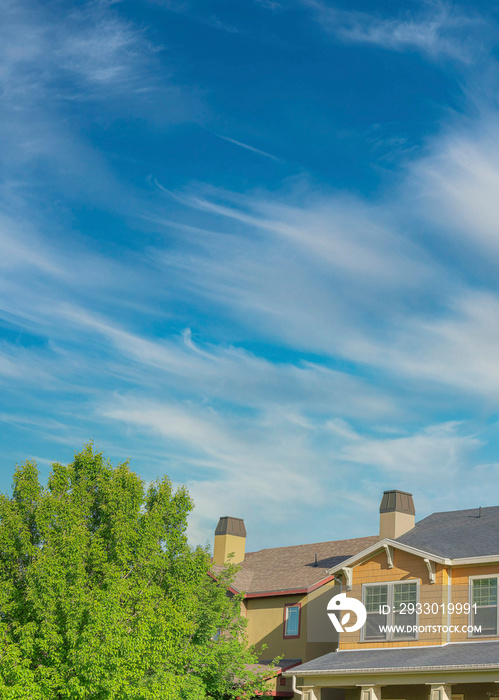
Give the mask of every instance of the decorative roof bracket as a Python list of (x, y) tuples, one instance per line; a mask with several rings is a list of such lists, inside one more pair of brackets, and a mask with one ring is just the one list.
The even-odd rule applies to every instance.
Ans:
[(394, 567), (393, 560), (393, 547), (390, 546), (386, 544), (383, 545), (383, 546), (385, 550), (387, 559), (387, 564), (390, 569)]
[(426, 564), (428, 569), (429, 577), (430, 584), (434, 584), (436, 581), (435, 567), (435, 563), (430, 560), (431, 559), (425, 558), (424, 561)]
[(352, 568), (350, 567), (345, 567), (341, 570), (344, 574), (345, 580), (346, 590), (349, 591), (352, 589)]

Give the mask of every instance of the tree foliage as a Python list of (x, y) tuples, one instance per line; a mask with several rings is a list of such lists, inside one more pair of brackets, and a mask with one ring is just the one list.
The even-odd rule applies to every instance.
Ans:
[(240, 600), (226, 595), (234, 567), (229, 567), (216, 581), (208, 575), (210, 562), (207, 550), (189, 548), (185, 533), (188, 514), (192, 508), (191, 499), (183, 486), (174, 492), (168, 478), (162, 478), (145, 489), (143, 481), (124, 463), (114, 467), (88, 444), (69, 465), (54, 464), (46, 487), (41, 485), (36, 464), (30, 460), (15, 470), (12, 497), (0, 496), (0, 697), (4, 700), (200, 700), (210, 698), (250, 698), (264, 685), (244, 667), (256, 661), (254, 651), (247, 649), (244, 633), (244, 622), (239, 613)]

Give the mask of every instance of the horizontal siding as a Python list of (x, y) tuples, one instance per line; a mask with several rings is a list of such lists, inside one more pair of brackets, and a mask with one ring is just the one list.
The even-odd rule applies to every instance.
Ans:
[[(423, 558), (398, 550), (393, 550), (393, 568), (388, 568), (386, 553), (380, 553), (353, 569), (351, 596), (361, 599), (362, 593), (362, 585), (399, 581), (420, 580), (420, 601), (423, 605), (427, 603), (447, 604), (449, 592), (448, 584), (450, 580), (452, 584), (450, 594), (452, 603), (469, 603), (469, 577), (477, 575), (499, 575), (499, 564), (493, 565), (456, 567), (450, 572), (449, 567), (435, 563), (436, 584), (430, 584), (428, 570)], [(451, 641), (465, 641), (469, 639), (467, 632), (448, 634), (442, 631), (420, 633), (418, 640), (405, 640), (384, 642), (380, 641), (361, 642), (361, 631), (350, 633), (341, 633), (339, 646), (341, 650), (356, 649), (437, 645)], [(449, 618), (446, 609), (436, 614), (420, 614), (418, 624), (422, 626), (433, 625), (455, 625), (460, 627), (470, 624), (469, 615), (455, 613)]]

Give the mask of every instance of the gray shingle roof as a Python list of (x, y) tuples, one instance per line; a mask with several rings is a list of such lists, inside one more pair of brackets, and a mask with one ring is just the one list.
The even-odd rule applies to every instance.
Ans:
[(418, 522), (413, 529), (397, 539), (397, 541), (443, 557), (454, 558), (495, 555), (499, 555), (499, 506), (481, 508), (480, 518), (478, 508), (456, 511), (435, 513)]
[(499, 669), (499, 641), (472, 641), (468, 642), (448, 644), (443, 646), (420, 647), (406, 648), (356, 650), (332, 652), (301, 665), (293, 668), (292, 673), (298, 675), (315, 674), (319, 672), (329, 673), (386, 672), (404, 669), (416, 670), (469, 669), (487, 666), (493, 666)]

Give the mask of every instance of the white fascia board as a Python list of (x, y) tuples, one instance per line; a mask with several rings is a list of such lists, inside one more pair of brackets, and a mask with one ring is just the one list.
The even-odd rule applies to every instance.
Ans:
[(499, 562), (499, 554), (493, 554), (495, 555), (490, 555), (474, 557), (458, 558), (451, 560), (453, 566), (469, 565), (478, 564), (495, 563)]
[(351, 567), (369, 558), (375, 552), (384, 550), (385, 546), (389, 546), (425, 559), (425, 558), (440, 564), (448, 565), (452, 565), (452, 560), (447, 558), (436, 555), (398, 542), (389, 538), (385, 538), (365, 549), (327, 571), (329, 576), (340, 571), (346, 567)]
[(355, 669), (337, 669), (305, 670), (300, 671), (298, 667), (296, 670), (283, 672), (282, 675), (288, 677), (294, 675), (304, 677), (309, 676), (332, 675), (350, 675), (354, 676), (368, 673), (373, 675), (380, 674), (401, 674), (425, 672), (450, 672), (490, 670), (497, 670), (497, 663), (492, 664), (479, 664), (471, 665), (467, 664), (459, 665), (444, 665), (439, 667), (425, 666), (399, 667), (391, 667), (383, 668), (379, 667)]

